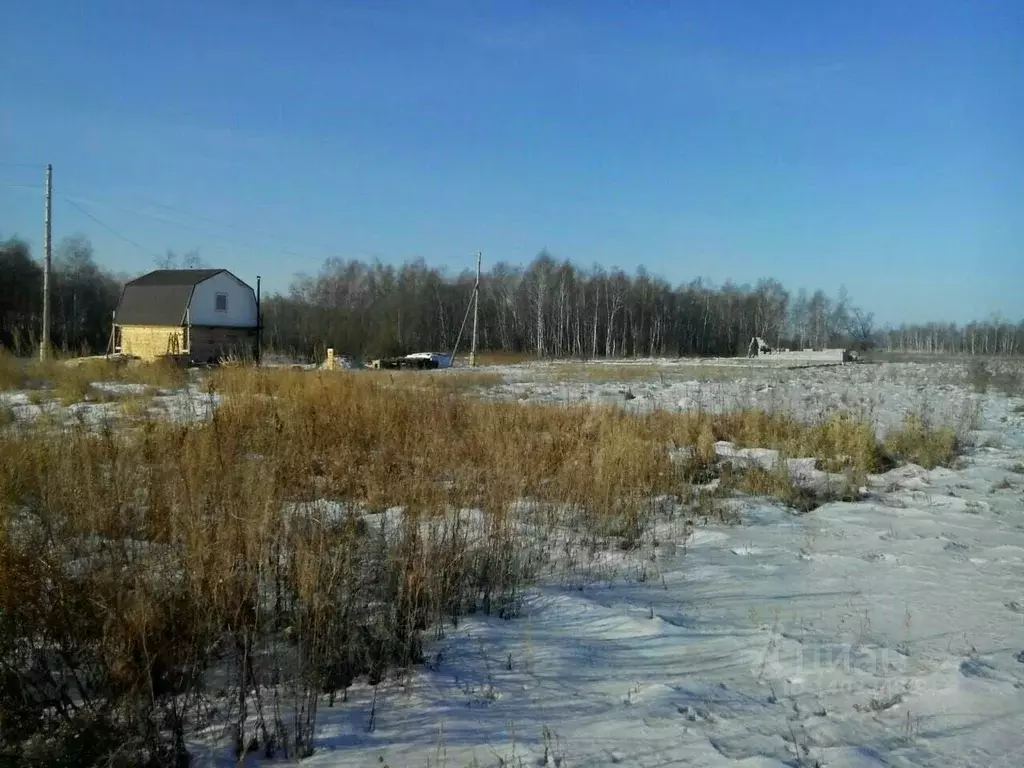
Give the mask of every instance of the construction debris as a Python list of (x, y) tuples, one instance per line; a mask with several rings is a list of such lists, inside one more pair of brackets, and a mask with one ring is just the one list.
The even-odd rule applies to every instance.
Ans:
[(351, 359), (345, 356), (336, 356), (333, 348), (326, 349), (326, 358), (320, 367), (324, 370), (332, 370), (351, 369), (355, 367)]
[(371, 362), (369, 367), (373, 369), (406, 370), (428, 370), (451, 367), (451, 356), (435, 353), (414, 353), (403, 357), (396, 357), (376, 359)]

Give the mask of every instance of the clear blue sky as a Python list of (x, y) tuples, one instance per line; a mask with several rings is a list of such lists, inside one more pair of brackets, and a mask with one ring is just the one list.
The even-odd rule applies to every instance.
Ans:
[[(1024, 317), (1024, 2), (926, 0), (617, 2), (313, 0), (91, 0), (11, 2), (0, 5), (0, 233), (41, 243), (41, 203), (39, 185), (46, 161), (55, 165), (54, 239), (80, 231), (91, 238), (104, 265), (139, 272), (153, 266), (152, 252), (198, 248), (205, 261), (282, 290), (297, 271), (315, 273), (327, 255), (402, 261), (419, 256), (455, 270), (468, 265), (479, 248), (487, 261), (527, 262), (543, 247), (583, 265), (644, 266), (671, 281), (778, 278), (790, 289), (822, 287), (834, 295), (841, 283), (882, 321)], [(110, 229), (142, 246), (132, 246), (71, 206), (66, 194)]]

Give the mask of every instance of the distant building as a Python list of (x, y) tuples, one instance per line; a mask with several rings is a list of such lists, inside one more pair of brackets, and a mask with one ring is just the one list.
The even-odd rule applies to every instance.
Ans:
[(225, 269), (186, 269), (182, 270), (156, 270), (126, 283), (114, 316), (113, 351), (147, 360), (171, 357), (197, 362), (215, 362), (229, 354), (248, 358), (257, 354), (258, 325), (258, 307), (254, 289)]

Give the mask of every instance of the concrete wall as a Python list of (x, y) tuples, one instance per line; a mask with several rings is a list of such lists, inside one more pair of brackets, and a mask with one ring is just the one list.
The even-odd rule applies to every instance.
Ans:
[[(238, 328), (253, 328), (257, 326), (257, 313), (255, 297), (252, 289), (229, 273), (222, 272), (196, 285), (193, 292), (188, 315), (190, 323), (194, 326), (222, 326)], [(227, 298), (227, 311), (216, 311), (216, 294), (225, 294)]]
[(790, 351), (773, 351), (767, 354), (761, 353), (756, 357), (760, 360), (765, 360), (785, 362), (830, 363), (843, 363), (846, 358), (846, 350), (839, 348), (831, 349)]
[(184, 329), (180, 327), (160, 326), (119, 326), (119, 330), (121, 350), (124, 354), (138, 357), (145, 360), (154, 360), (162, 356), (182, 354), (185, 350)]

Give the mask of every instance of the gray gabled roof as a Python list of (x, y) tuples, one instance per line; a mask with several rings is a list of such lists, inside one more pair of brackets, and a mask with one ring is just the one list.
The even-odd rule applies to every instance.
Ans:
[(126, 285), (145, 286), (179, 286), (186, 285), (192, 287), (226, 270), (222, 269), (160, 269), (148, 273), (128, 282)]
[(126, 283), (115, 314), (115, 322), (119, 325), (149, 325), (180, 326), (184, 324), (186, 310), (190, 302), (193, 290), (196, 285), (224, 271), (223, 269), (186, 269), (182, 270), (156, 270)]

